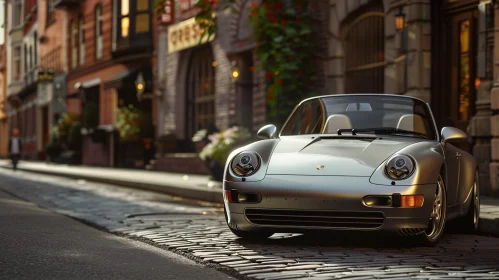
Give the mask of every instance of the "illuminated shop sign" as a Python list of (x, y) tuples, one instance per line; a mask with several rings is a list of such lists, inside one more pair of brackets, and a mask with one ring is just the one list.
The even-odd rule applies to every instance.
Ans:
[(211, 35), (209, 39), (208, 36), (204, 36), (202, 41), (200, 42), (202, 31), (194, 17), (189, 19), (173, 25), (169, 26), (168, 31), (168, 49), (169, 53), (176, 52), (185, 49), (193, 47), (197, 45), (205, 43), (214, 40), (215, 34)]

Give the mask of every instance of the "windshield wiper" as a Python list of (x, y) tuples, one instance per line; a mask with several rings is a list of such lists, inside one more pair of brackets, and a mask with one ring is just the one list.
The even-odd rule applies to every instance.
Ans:
[(379, 128), (370, 128), (354, 129), (356, 128), (350, 129), (338, 129), (337, 131), (338, 135), (343, 135), (340, 133), (345, 132), (351, 132), (353, 136), (354, 135), (355, 135), (359, 132), (373, 132), (376, 134), (410, 134), (418, 136), (423, 138), (428, 139), (428, 136), (426, 134), (408, 130), (400, 129), (392, 127), (381, 127)]

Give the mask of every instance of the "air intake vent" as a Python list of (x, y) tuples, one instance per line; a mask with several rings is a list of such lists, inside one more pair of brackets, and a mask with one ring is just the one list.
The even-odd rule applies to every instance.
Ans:
[(374, 229), (382, 226), (384, 222), (384, 216), (382, 212), (355, 212), (345, 211), (297, 210), (275, 209), (253, 209), (246, 209), (245, 214), (248, 220), (254, 224), (265, 225), (300, 227), (314, 227), (351, 229)]
[(413, 236), (418, 235), (424, 232), (426, 230), (422, 228), (401, 228), (403, 229), (399, 229), (398, 233), (402, 236)]

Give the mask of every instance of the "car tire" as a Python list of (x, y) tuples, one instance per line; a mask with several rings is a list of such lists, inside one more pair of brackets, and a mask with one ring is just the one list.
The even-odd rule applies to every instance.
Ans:
[(227, 225), (233, 234), (243, 239), (255, 241), (261, 241), (266, 239), (274, 234), (273, 232), (263, 231), (244, 231), (232, 228), (229, 224), (228, 219), (227, 213), (225, 205), (224, 206), (224, 214)]
[(480, 210), (480, 195), (479, 178), (479, 174), (477, 169), (475, 176), (475, 181), (473, 187), (472, 199), (466, 215), (455, 220), (455, 224), (456, 230), (462, 233), (466, 233), (470, 234), (474, 233), (478, 231), (479, 220)]
[(414, 236), (414, 240), (417, 245), (426, 246), (431, 247), (436, 245), (440, 239), (443, 234), (445, 227), (446, 222), (447, 206), (446, 196), (447, 194), (445, 184), (441, 175), (437, 182), (437, 187), (435, 195), (435, 200), (433, 201), (433, 205), (428, 227), (424, 232), (418, 235)]

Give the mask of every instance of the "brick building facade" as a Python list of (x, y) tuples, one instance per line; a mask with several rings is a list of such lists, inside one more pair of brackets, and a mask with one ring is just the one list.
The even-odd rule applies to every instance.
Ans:
[[(133, 167), (136, 161), (142, 161), (141, 152), (133, 147), (141, 147), (141, 143), (135, 143), (130, 151), (135, 152), (132, 156), (124, 155), (130, 149), (121, 147), (114, 127), (116, 109), (133, 103), (144, 111), (153, 115), (153, 103), (150, 97), (152, 90), (152, 77), (154, 41), (153, 1), (130, 0), (126, 1), (100, 0), (88, 0), (86, 1), (60, 1), (59, 8), (67, 8), (67, 31), (65, 35), (68, 43), (65, 53), (68, 71), (66, 82), (67, 100), (67, 111), (84, 114), (86, 106), (96, 106), (97, 126), (83, 131), (82, 163), (88, 165)], [(138, 100), (134, 83), (140, 74), (145, 78), (145, 94), (144, 99)], [(96, 134), (104, 135), (96, 141)]]

